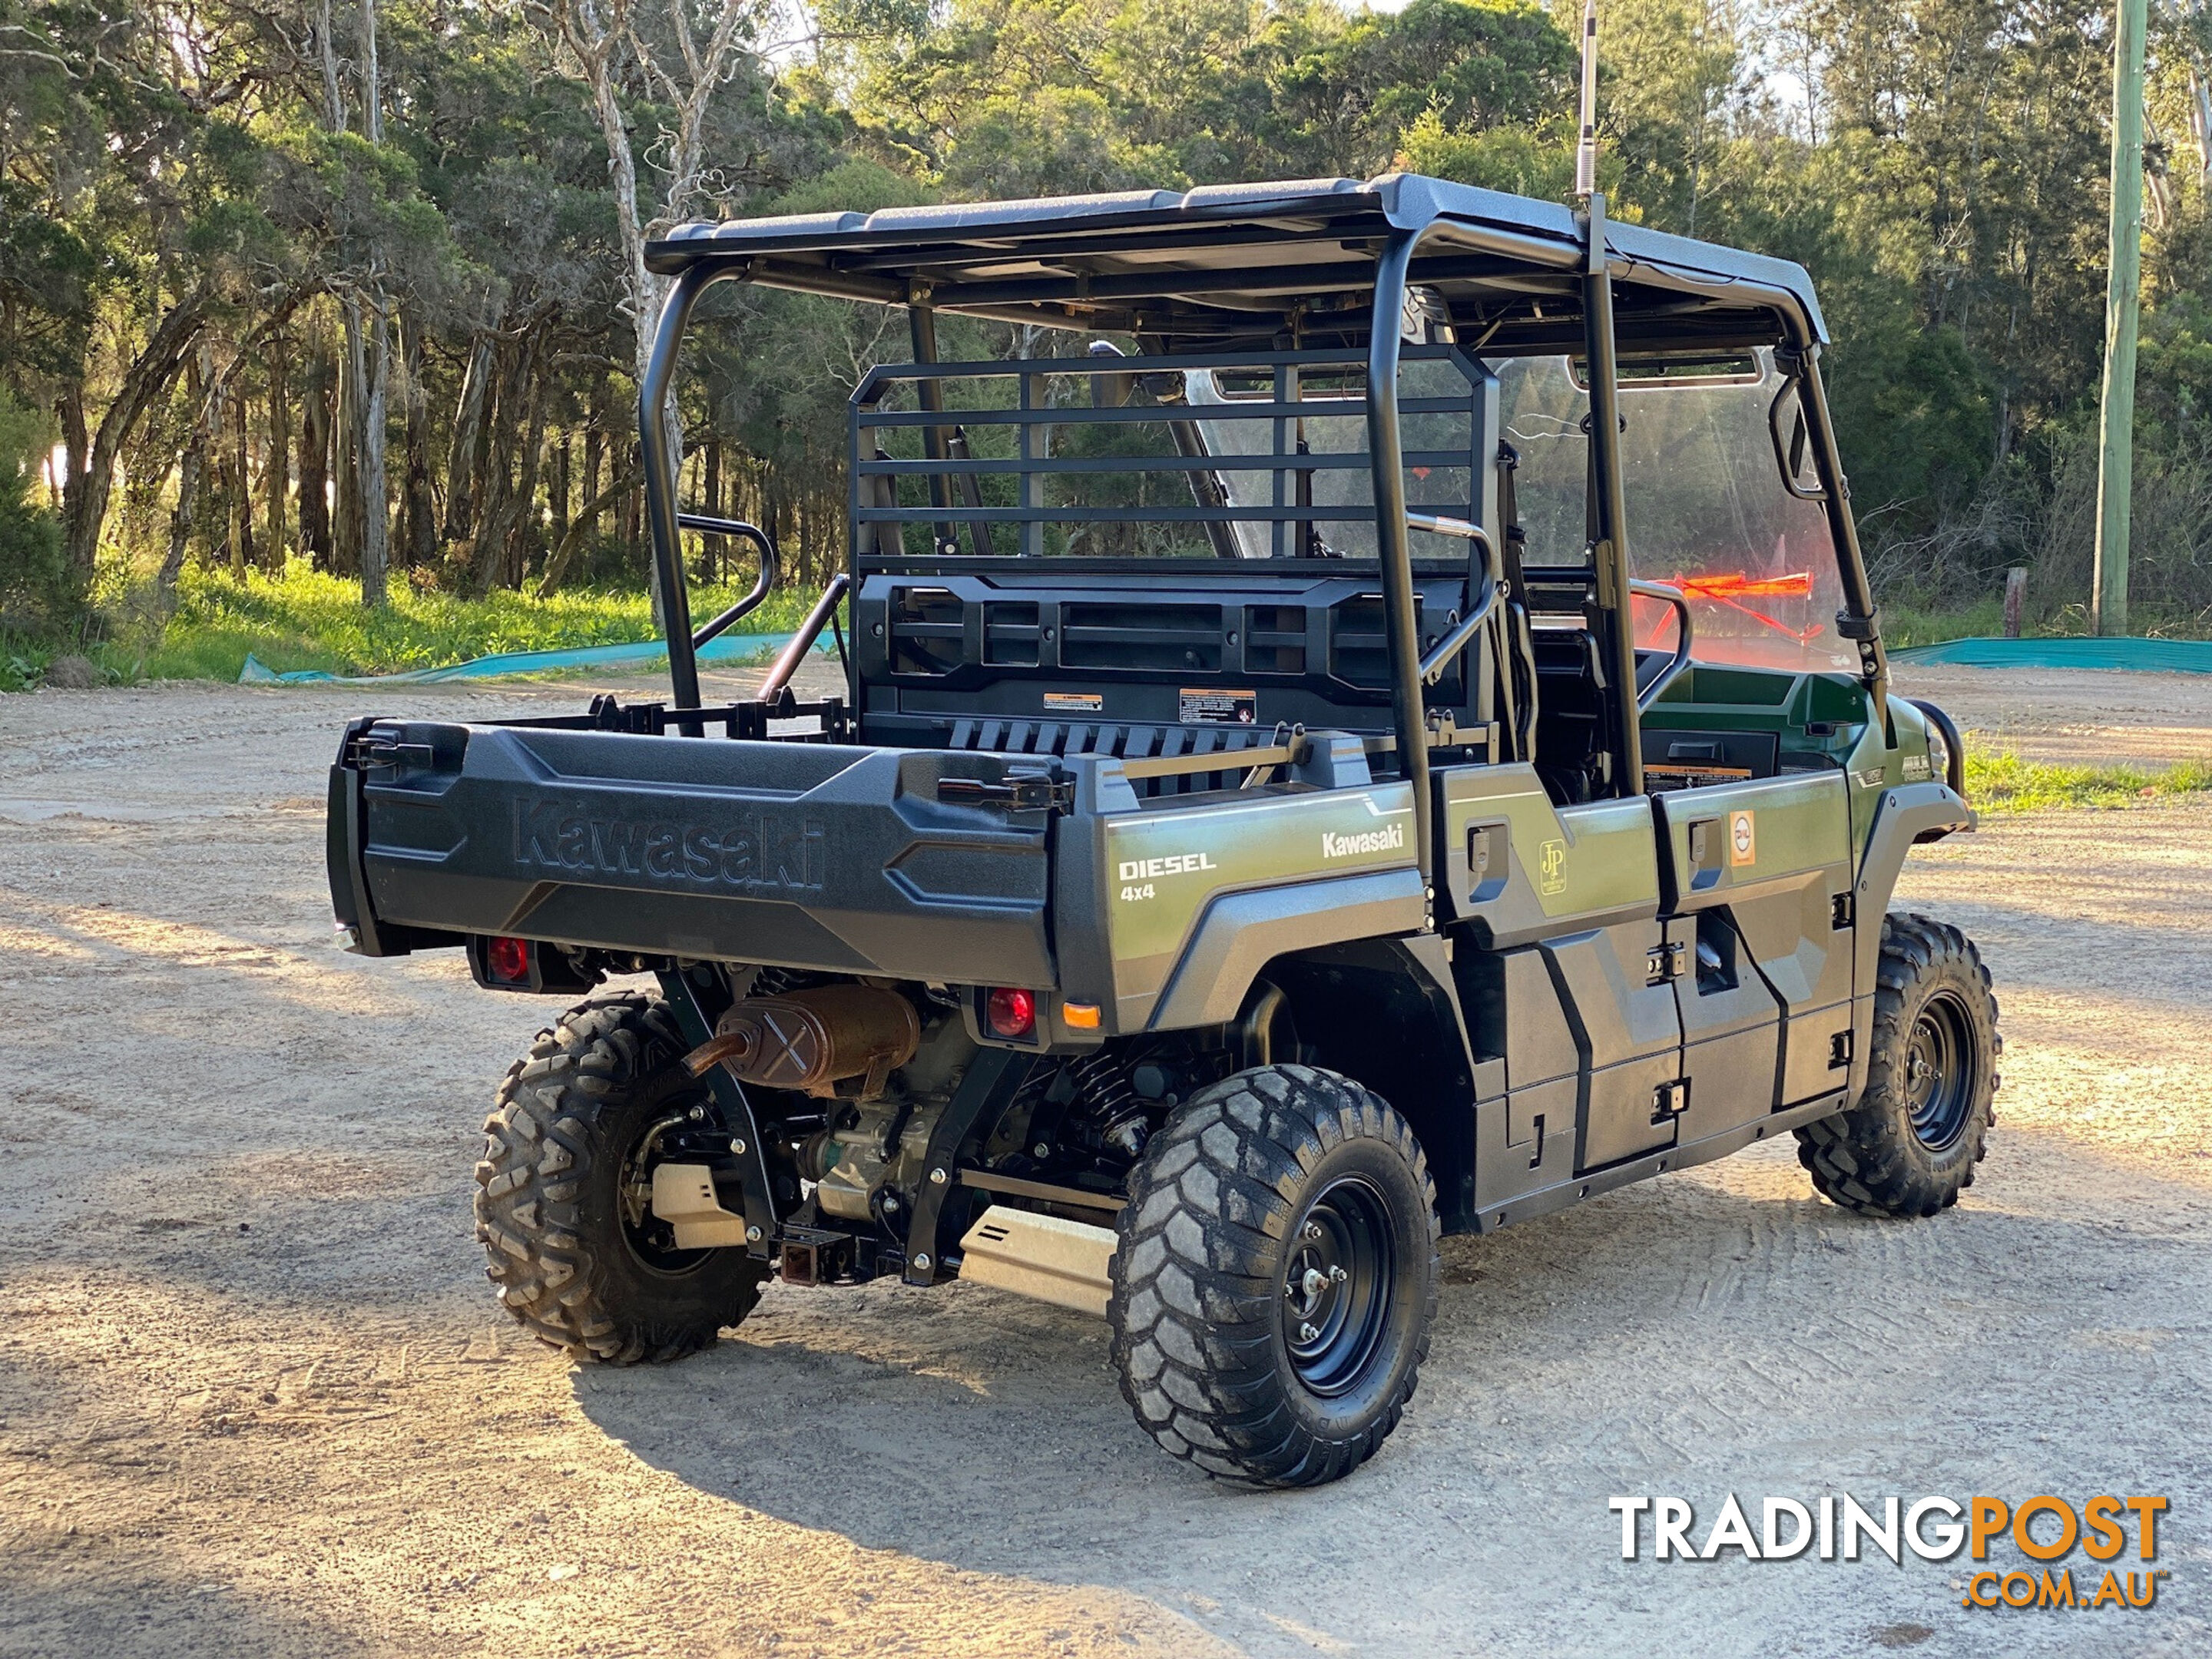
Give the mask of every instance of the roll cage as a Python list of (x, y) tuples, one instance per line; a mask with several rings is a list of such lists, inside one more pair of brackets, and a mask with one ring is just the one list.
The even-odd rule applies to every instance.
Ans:
[[(1400, 372), (1408, 360), (1440, 355), (1423, 337), (1441, 332), (1453, 355), (1564, 351), (1580, 358), (1589, 401), (1589, 609), (1621, 794), (1643, 793), (1637, 653), (1630, 621), (1632, 584), (1618, 396), (1620, 358), (1770, 349), (1796, 395), (1799, 424), (1773, 440), (1790, 492), (1823, 505), (1844, 598), (1837, 632), (1855, 642), (1875, 709), (1887, 711), (1887, 669), (1820, 376), (1825, 327), (1808, 275), (1798, 265), (1607, 221), (1601, 197), (1579, 210), (1409, 174), (1341, 179), (685, 225), (647, 248), (648, 268), (672, 278), (640, 398), (648, 521), (670, 651), (674, 721), (690, 735), (703, 732), (695, 649), (765, 597), (775, 549), (757, 527), (678, 510), (668, 395), (684, 330), (701, 294), (724, 280), (904, 307), (909, 318), (914, 362), (872, 370), (853, 399), (852, 566), (832, 582), (767, 683), (775, 692), (872, 560), (902, 560), (907, 525), (930, 526), (935, 568), (957, 568), (962, 534), (976, 553), (1038, 552), (1042, 525), (1070, 513), (1038, 500), (1039, 483), (1071, 468), (1031, 450), (1034, 425), (1150, 420), (1175, 431), (1175, 455), (1109, 462), (1125, 470), (1179, 472), (1191, 483), (1189, 503), (1084, 510), (1103, 521), (1188, 525), (1229, 556), (1224, 526), (1263, 526), (1285, 574), (1305, 567), (1310, 527), (1334, 519), (1372, 524), (1395, 764), (1412, 784), (1420, 868), (1434, 868), (1427, 686), (1488, 620), (1506, 576), (1497, 524), (1480, 495), (1455, 514), (1408, 501)], [(1224, 496), (1219, 458), (1192, 439), (1201, 413), (1170, 387), (1149, 409), (1106, 401), (1081, 412), (1035, 408), (1029, 388), (1047, 374), (1170, 377), (1222, 366), (1273, 377), (1267, 399), (1237, 416), (1274, 423), (1270, 501), (1239, 503)], [(1297, 374), (1324, 367), (1359, 371), (1370, 496), (1355, 507), (1322, 507), (1304, 491), (1325, 465), (1285, 447)], [(944, 365), (936, 349), (940, 313), (1135, 338), (1137, 355)], [(685, 527), (747, 535), (763, 549), (763, 579), (744, 601), (695, 630), (678, 551)], [(1412, 538), (1418, 533), (1468, 544), (1466, 599), (1425, 637)], [(1011, 412), (949, 410), (945, 386), (981, 374), (1012, 378), (1021, 389)], [(964, 428), (978, 420), (1020, 432), (1018, 455), (978, 455)], [(906, 462), (872, 447), (872, 434), (896, 426), (919, 429), (925, 454)], [(928, 479), (927, 504), (902, 504), (896, 483), (902, 472)], [(987, 503), (980, 480), (1012, 474), (1018, 498)], [(882, 406), (891, 386), (910, 386), (918, 408), (894, 415)]]

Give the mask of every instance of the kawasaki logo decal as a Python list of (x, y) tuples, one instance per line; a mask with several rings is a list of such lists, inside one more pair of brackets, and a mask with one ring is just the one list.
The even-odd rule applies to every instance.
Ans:
[(1402, 849), (1405, 845), (1405, 835), (1403, 823), (1393, 822), (1379, 829), (1349, 834), (1325, 831), (1321, 834), (1322, 854), (1324, 858), (1333, 859)]

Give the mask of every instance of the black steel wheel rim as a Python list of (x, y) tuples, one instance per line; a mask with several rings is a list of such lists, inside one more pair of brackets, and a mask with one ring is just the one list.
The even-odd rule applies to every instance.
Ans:
[(1945, 1152), (1960, 1139), (1970, 1118), (1978, 1084), (1972, 1024), (1963, 1002), (1952, 992), (1940, 990), (1924, 1003), (1914, 1022), (1906, 1050), (1905, 1086), (1914, 1134), (1926, 1148)]
[(1350, 1392), (1364, 1378), (1388, 1329), (1395, 1286), (1396, 1243), (1387, 1201), (1379, 1188), (1362, 1176), (1344, 1176), (1328, 1185), (1314, 1200), (1291, 1239), (1282, 1286), (1284, 1336), (1292, 1370), (1310, 1393), (1331, 1398)]

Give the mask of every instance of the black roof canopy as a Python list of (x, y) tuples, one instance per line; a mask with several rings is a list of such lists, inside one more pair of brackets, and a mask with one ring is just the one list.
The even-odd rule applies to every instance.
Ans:
[[(687, 224), (647, 246), (647, 266), (665, 276), (704, 267), (774, 287), (889, 304), (925, 303), (949, 312), (1072, 330), (1122, 331), (1188, 344), (1295, 335), (1310, 344), (1365, 337), (1377, 254), (1395, 236), (1422, 231), (1411, 280), (1443, 297), (1463, 342), (1504, 350), (1578, 348), (1583, 339), (1578, 280), (1584, 258), (1577, 216), (1565, 206), (1407, 173), (1366, 180), (1329, 179), (908, 208)], [(1806, 270), (1790, 262), (1612, 222), (1605, 239), (1615, 283), (1616, 333), (1623, 353), (1825, 340), (1825, 326)]]

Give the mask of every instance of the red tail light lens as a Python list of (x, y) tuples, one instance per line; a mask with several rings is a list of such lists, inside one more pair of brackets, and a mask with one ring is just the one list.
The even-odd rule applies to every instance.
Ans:
[(487, 939), (484, 953), (484, 962), (489, 976), (503, 983), (523, 983), (528, 981), (530, 975), (529, 945), (526, 940), (514, 938), (499, 936)]
[(1007, 1040), (1028, 1038), (1036, 1030), (1036, 1004), (1034, 995), (1029, 990), (1009, 988), (991, 988), (986, 999), (986, 1022), (992, 1035)]

